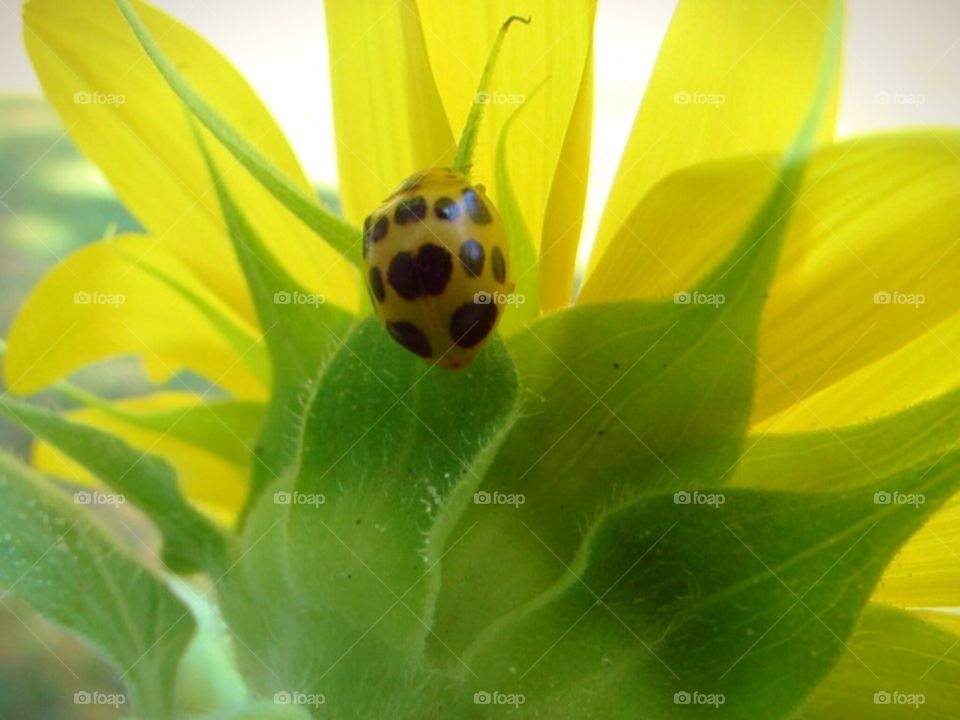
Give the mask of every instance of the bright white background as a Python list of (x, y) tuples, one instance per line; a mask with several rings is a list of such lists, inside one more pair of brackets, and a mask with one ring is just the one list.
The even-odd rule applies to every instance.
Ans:
[[(960, 124), (960, 0), (849, 0), (845, 79), (840, 128), (842, 135), (915, 124)], [(199, 31), (234, 62), (263, 97), (285, 129), (309, 174), (318, 182), (337, 183), (322, 0), (152, 0), (156, 4)], [(585, 238), (591, 237), (659, 46), (677, 0), (600, 0), (597, 23), (595, 135)], [(39, 92), (21, 43), (20, 0), (0, 0), (0, 91)], [(873, 98), (881, 92), (921, 95), (924, 101), (917, 105), (879, 105)]]

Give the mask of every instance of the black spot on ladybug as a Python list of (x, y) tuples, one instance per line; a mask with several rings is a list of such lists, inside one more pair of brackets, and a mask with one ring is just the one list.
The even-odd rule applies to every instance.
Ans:
[(418, 296), (419, 290), (414, 259), (410, 253), (404, 251), (398, 253), (391, 261), (388, 271), (388, 282), (401, 297), (407, 300), (413, 300)]
[(384, 302), (386, 295), (385, 289), (380, 271), (378, 267), (372, 267), (369, 272), (369, 282), (370, 288), (373, 294), (380, 303)]
[(425, 334), (414, 324), (407, 322), (387, 322), (386, 326), (389, 333), (396, 341), (407, 349), (421, 357), (430, 357), (432, 354), (432, 348)]
[(463, 202), (467, 213), (474, 222), (480, 225), (486, 225), (492, 222), (492, 218), (487, 207), (476, 191), (471, 188), (468, 188), (463, 191)]
[(364, 236), (369, 236), (371, 242), (376, 242), (383, 239), (386, 235), (389, 227), (389, 220), (383, 215), (374, 222), (374, 216), (370, 215), (364, 220), (363, 227)]
[(451, 277), (453, 264), (450, 253), (443, 247), (433, 244), (425, 244), (418, 252), (415, 262), (419, 292), (431, 295), (440, 295), (446, 287)]
[(408, 200), (401, 200), (398, 204), (394, 216), (394, 221), (401, 226), (414, 221), (421, 221), (425, 218), (427, 211), (427, 204), (424, 196), (418, 196)]
[(374, 222), (372, 214), (364, 220), (363, 227), (363, 257), (366, 258), (373, 243), (379, 242), (387, 235), (389, 228), (389, 221), (386, 216), (382, 216)]
[(503, 283), (506, 278), (506, 262), (502, 252), (499, 247), (494, 247), (491, 253), (491, 263), (494, 276), (498, 283)]
[(497, 306), (489, 301), (489, 295), (487, 303), (469, 302), (462, 305), (453, 313), (450, 324), (450, 335), (458, 346), (468, 348), (475, 346), (487, 337), (496, 323), (498, 311)]
[(385, 216), (383, 216), (377, 220), (373, 227), (373, 233), (372, 238), (373, 242), (379, 242), (387, 235), (389, 228), (389, 219)]
[(434, 206), (434, 211), (437, 218), (444, 221), (454, 221), (458, 219), (461, 213), (460, 205), (454, 200), (448, 197), (440, 197), (436, 202)]
[(459, 257), (468, 274), (474, 277), (479, 277), (482, 273), (484, 265), (484, 253), (483, 246), (474, 239), (469, 239), (461, 245), (459, 252)]

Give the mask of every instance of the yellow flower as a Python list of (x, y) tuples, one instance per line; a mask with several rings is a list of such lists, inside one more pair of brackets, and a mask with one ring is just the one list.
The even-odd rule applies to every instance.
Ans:
[[(269, 365), (258, 325), (189, 121), (179, 100), (146, 56), (113, 0), (31, 0), (25, 7), (26, 43), (44, 88), (79, 148), (103, 170), (148, 234), (107, 239), (79, 251), (50, 273), (27, 301), (10, 333), (6, 369), (8, 385), (17, 393), (34, 393), (93, 361), (117, 355), (138, 355), (151, 379), (161, 382), (189, 368), (249, 407), (261, 408), (269, 396)], [(750, 444), (768, 435), (845, 427), (905, 408), (954, 388), (960, 337), (960, 254), (952, 252), (960, 229), (960, 131), (940, 127), (835, 140), (836, 92), (831, 98), (789, 230), (760, 331)], [(498, 199), (509, 180), (533, 247), (528, 261), (513, 268), (519, 292), (539, 298), (539, 306), (506, 316), (502, 332), (515, 332), (538, 315), (560, 310), (574, 302), (575, 268), (588, 175), (592, 113), (592, 48), (595, 1), (499, 0), (459, 4), (454, 13), (444, 0), (327, 1), (327, 11), (342, 209), (354, 226), (400, 181), (417, 170), (451, 162), (492, 37), (505, 17), (519, 13), (536, 19), (503, 53), (494, 84), (504, 98), (522, 98), (545, 80), (542, 90), (515, 116), (516, 102), (490, 102), (472, 171)], [(682, 1), (673, 20), (625, 150), (576, 303), (684, 294), (732, 248), (775, 178), (776, 155), (790, 144), (815, 95), (822, 54), (830, 38), (830, 0), (721, 2)], [(368, 313), (355, 265), (317, 238), (221, 147), (211, 149), (232, 195), (278, 259), (299, 282), (355, 316)], [(281, 132), (249, 87), (227, 61), (192, 32), (144, 3), (135, 7), (164, 51), (199, 92), (300, 190), (312, 192)], [(121, 432), (136, 446), (172, 458), (191, 497), (229, 513), (239, 508), (249, 472), (249, 456), (215, 453), (149, 425), (158, 413), (205, 402), (194, 394), (168, 392), (125, 406), (125, 417), (98, 407), (82, 410), (80, 419)], [(960, 503), (955, 499), (905, 546), (875, 598), (902, 607), (960, 607)], [(123, 295), (120, 306), (75, 303), (74, 296), (85, 292)], [(513, 116), (503, 149), (508, 175), (498, 174), (498, 137)], [(69, 471), (46, 449), (35, 458), (43, 468)], [(85, 92), (123, 100), (110, 103), (79, 103)]]

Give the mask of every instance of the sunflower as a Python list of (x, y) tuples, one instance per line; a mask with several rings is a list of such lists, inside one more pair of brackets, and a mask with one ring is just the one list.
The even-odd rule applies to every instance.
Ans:
[[(196, 34), (147, 4), (122, 0), (29, 0), (24, 11), (26, 45), (47, 96), (82, 152), (98, 165), (147, 232), (105, 238), (72, 254), (47, 275), (24, 303), (9, 334), (4, 368), (10, 392), (25, 396), (55, 385), (82, 408), (56, 417), (8, 397), (2, 406), (38, 435), (33, 464), (45, 474), (124, 489), (164, 531), (169, 569), (210, 573), (251, 689), (337, 717), (472, 717), (487, 705), (508, 705), (531, 717), (670, 717), (680, 705), (711, 705), (734, 717), (838, 717), (867, 716), (879, 702), (956, 713), (956, 609), (960, 604), (957, 375), (960, 131), (934, 127), (836, 140), (843, 5), (832, 0), (679, 2), (638, 112), (583, 273), (577, 267), (590, 161), (595, 0), (498, 0), (450, 6), (440, 0), (326, 1), (339, 178), (339, 214), (320, 204), (277, 124), (236, 70)], [(459, 129), (479, 101), (486, 105), (470, 170), (496, 202), (513, 241), (512, 275), (525, 302), (505, 314), (497, 338), (466, 371), (432, 368), (396, 349), (371, 315), (359, 262), (362, 221), (405, 177), (454, 162)], [(109, 403), (64, 380), (88, 364), (121, 355), (137, 355), (157, 392)], [(496, 34), (513, 14), (533, 18), (511, 32), (482, 101), (474, 92)], [(164, 458), (169, 483), (145, 490), (157, 467), (137, 468), (141, 457)], [(177, 384), (187, 370), (210, 385), (202, 394)], [(320, 300), (300, 305), (276, 300), (292, 291)]]

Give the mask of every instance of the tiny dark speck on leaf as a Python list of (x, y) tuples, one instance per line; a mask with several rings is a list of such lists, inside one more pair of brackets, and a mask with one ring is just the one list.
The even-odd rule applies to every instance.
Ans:
[(357, 519), (355, 522), (356, 525), (360, 525), (361, 523), (361, 519)]
[(614, 362), (613, 364), (613, 368), (615, 369), (619, 369), (620, 368), (620, 364), (618, 362)]

